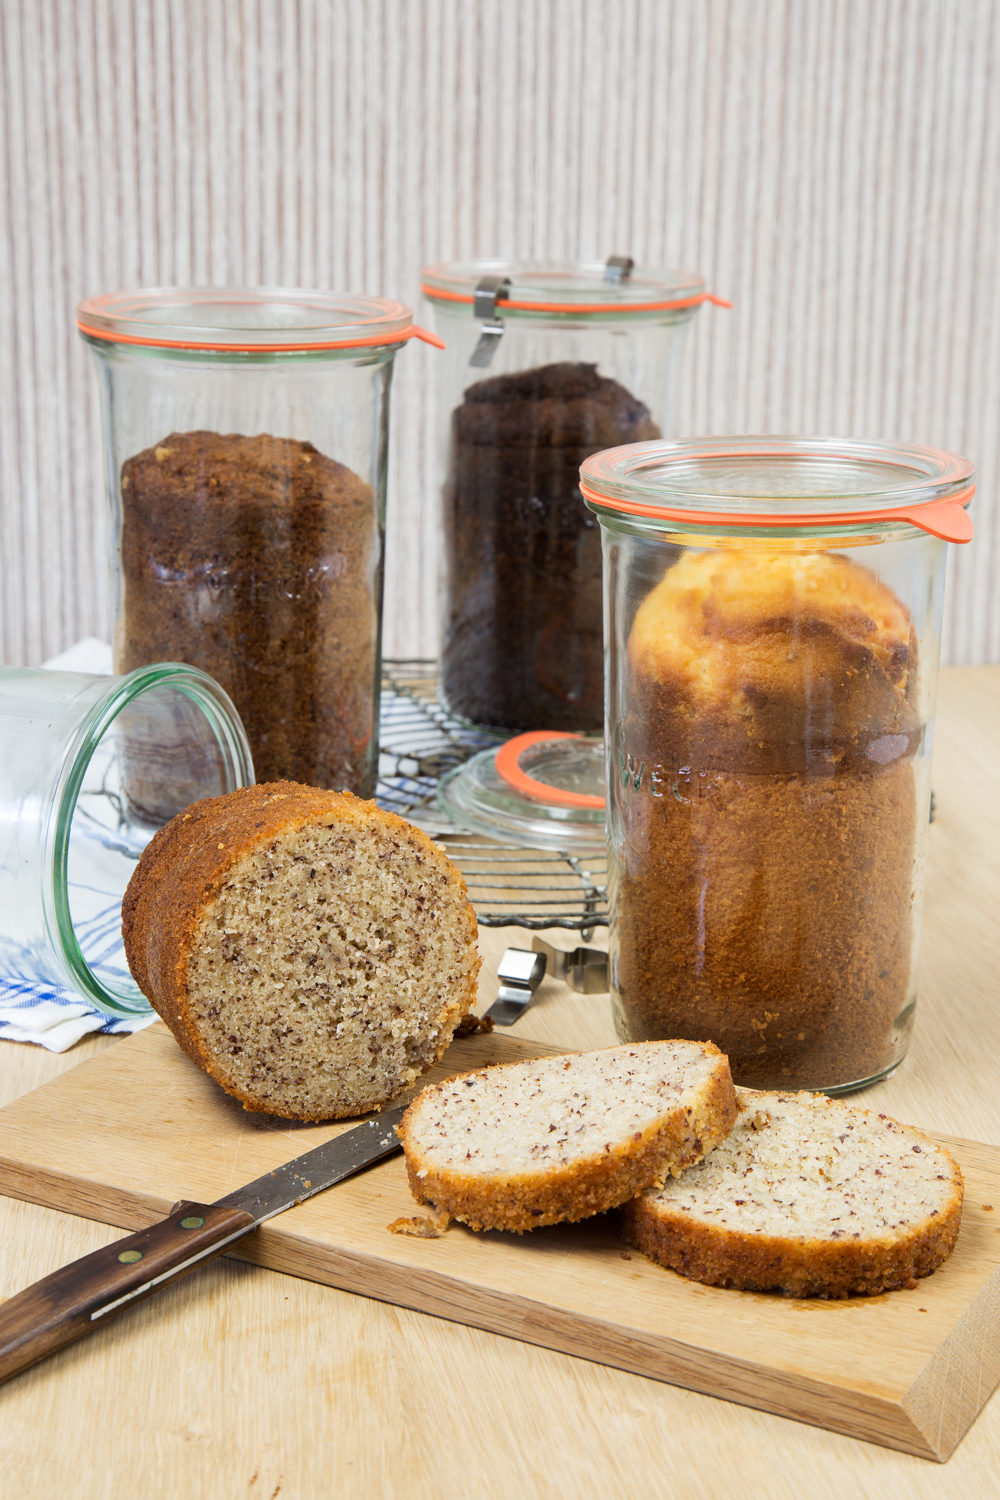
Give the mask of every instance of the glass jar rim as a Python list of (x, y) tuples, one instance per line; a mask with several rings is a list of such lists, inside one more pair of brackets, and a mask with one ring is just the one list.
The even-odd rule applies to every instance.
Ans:
[(965, 510), (975, 491), (973, 464), (959, 455), (927, 446), (883, 441), (775, 435), (743, 435), (651, 441), (620, 446), (591, 455), (581, 466), (581, 491), (590, 509), (671, 529), (674, 524), (768, 529), (872, 526), (882, 531), (886, 522), (914, 526), (946, 541), (965, 542), (972, 540), (972, 523)]
[(234, 704), (221, 686), (205, 672), (184, 663), (160, 662), (135, 669), (126, 675), (108, 677), (75, 730), (50, 800), (45, 837), (51, 875), (43, 898), (50, 934), (73, 982), (98, 1010), (114, 1019), (150, 1013), (150, 1007), (141, 997), (134, 1000), (108, 990), (88, 963), (77, 937), (69, 900), (68, 867), (71, 830), (86, 772), (99, 745), (122, 713), (144, 695), (166, 685), (181, 692), (198, 706), (215, 736), (229, 792), (254, 783), (254, 772), (249, 742)]
[(590, 314), (649, 315), (695, 308), (707, 300), (727, 307), (731, 305), (707, 291), (702, 276), (679, 270), (636, 267), (620, 280), (607, 279), (606, 263), (594, 260), (542, 261), (486, 259), (452, 262), (424, 267), (420, 289), (430, 301), (472, 306), (477, 283), (486, 276), (498, 277), (510, 282), (498, 299), (498, 310), (505, 316), (510, 313), (582, 316)]
[(77, 326), (83, 336), (100, 342), (227, 353), (276, 353), (391, 345), (417, 337), (441, 346), (440, 340), (412, 323), (412, 309), (391, 299), (280, 287), (160, 287), (102, 294), (84, 299), (77, 306)]

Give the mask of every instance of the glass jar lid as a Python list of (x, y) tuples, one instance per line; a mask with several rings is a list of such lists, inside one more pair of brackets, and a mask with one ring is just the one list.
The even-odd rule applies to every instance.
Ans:
[(443, 340), (412, 323), (411, 308), (389, 299), (280, 288), (164, 288), (108, 293), (86, 299), (77, 306), (77, 325), (84, 337), (101, 342), (226, 353), (268, 353), (305, 352), (391, 345), (416, 337), (443, 349)]
[(875, 531), (894, 525), (914, 526), (946, 541), (969, 542), (974, 530), (965, 509), (974, 494), (974, 466), (960, 455), (910, 444), (844, 439), (767, 436), (738, 436), (643, 442), (605, 450), (587, 459), (581, 467), (581, 492), (593, 511), (655, 523), (660, 529), (720, 527), (768, 531), (858, 528)]
[(601, 849), (605, 842), (604, 741), (559, 731), (533, 731), (481, 752), (443, 777), (437, 791), (438, 807), (456, 823), (475, 832), (523, 846), (563, 851)]
[(635, 268), (621, 256), (608, 261), (541, 262), (490, 260), (461, 261), (424, 268), (421, 289), (431, 301), (473, 306), (477, 287), (484, 278), (493, 278), (502, 285), (497, 294), (503, 315), (572, 315), (657, 316), (672, 312), (691, 311), (707, 300), (727, 307), (731, 304), (707, 292), (702, 276), (681, 271)]

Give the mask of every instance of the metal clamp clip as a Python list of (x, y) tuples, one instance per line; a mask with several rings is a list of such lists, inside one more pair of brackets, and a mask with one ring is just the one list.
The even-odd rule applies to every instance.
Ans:
[(632, 257), (618, 256), (613, 256), (608, 258), (604, 268), (604, 281), (617, 284), (629, 278), (634, 267), (634, 261)]
[(476, 287), (473, 300), (473, 314), (476, 319), (483, 319), (479, 339), (469, 361), (470, 367), (487, 368), (492, 360), (497, 346), (504, 331), (504, 324), (497, 316), (497, 302), (508, 298), (510, 286), (509, 278), (496, 275), (483, 276)]
[(609, 989), (608, 956), (605, 952), (585, 947), (579, 947), (569, 952), (554, 948), (538, 937), (534, 937), (531, 951), (510, 947), (505, 950), (497, 970), (501, 982), (496, 1000), (486, 1013), (495, 1023), (504, 1026), (513, 1025), (528, 1008), (541, 981), (546, 973), (582, 994), (606, 994)]
[(536, 990), (546, 972), (547, 957), (539, 953), (510, 947), (505, 950), (498, 967), (498, 976), (501, 981), (497, 999), (485, 1014), (495, 1023), (505, 1026), (513, 1025), (529, 1006)]
[(608, 956), (606, 952), (585, 947), (579, 947), (569, 952), (553, 948), (543, 940), (537, 937), (533, 939), (533, 950), (545, 956), (550, 977), (562, 981), (576, 991), (586, 994), (603, 994), (609, 992)]

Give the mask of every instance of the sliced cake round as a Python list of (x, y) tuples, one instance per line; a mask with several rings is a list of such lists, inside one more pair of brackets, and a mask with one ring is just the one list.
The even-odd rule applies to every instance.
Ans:
[(622, 1216), (624, 1238), (658, 1263), (704, 1283), (755, 1291), (777, 1290), (794, 1297), (868, 1295), (911, 1286), (941, 1265), (953, 1249), (959, 1232), (963, 1192), (962, 1172), (950, 1154), (922, 1133), (876, 1112), (861, 1110), (825, 1096), (737, 1090), (742, 1112), (727, 1140), (706, 1160), (661, 1189), (651, 1189), (625, 1206)]
[(441, 1057), (458, 1023), (476, 1000), (479, 963), (476, 919), (460, 872), (424, 833), (374, 805), (351, 796), (283, 782), (255, 786), (194, 804), (157, 833), (143, 854), (123, 901), (123, 933), (128, 961), (136, 982), (193, 1060), (249, 1109), (301, 1120), (343, 1118), (383, 1106)]
[(528, 1230), (556, 1222), (580, 1219), (621, 1204), (644, 1188), (695, 1163), (728, 1134), (738, 1111), (727, 1060), (712, 1043), (665, 1041), (621, 1046), (584, 1054), (562, 1055), (478, 1070), (423, 1089), (399, 1125), (413, 1197), (477, 1229)]

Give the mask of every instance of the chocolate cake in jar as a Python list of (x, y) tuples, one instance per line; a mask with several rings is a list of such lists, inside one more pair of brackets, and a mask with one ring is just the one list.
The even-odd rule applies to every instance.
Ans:
[(578, 481), (581, 462), (600, 448), (661, 436), (646, 406), (617, 382), (601, 376), (593, 364), (559, 363), (472, 383), (452, 416), (451, 462), (444, 490), (444, 525), (448, 594), (442, 662), (442, 692), (451, 710), (479, 724), (562, 730), (600, 730), (603, 720), (602, 562), (598, 522), (583, 504)]
[(604, 654), (600, 533), (578, 489), (580, 465), (593, 453), (613, 446), (657, 439), (675, 428), (685, 334), (699, 306), (711, 298), (700, 276), (678, 271), (637, 268), (627, 256), (604, 262), (468, 261), (425, 268), (421, 284), (447, 348), (437, 364), (437, 470), (442, 506), (443, 605), (440, 692), (447, 709), (474, 724), (512, 730), (599, 733), (603, 722)]

